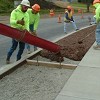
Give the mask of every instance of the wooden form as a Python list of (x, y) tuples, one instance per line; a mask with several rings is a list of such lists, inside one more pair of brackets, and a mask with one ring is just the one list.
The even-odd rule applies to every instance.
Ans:
[(78, 66), (77, 65), (69, 64), (60, 63), (48, 62), (35, 60), (31, 60), (27, 59), (26, 62), (27, 60), (27, 64), (33, 65), (31, 64), (38, 66), (43, 66), (55, 68), (61, 68), (70, 69), (74, 69)]

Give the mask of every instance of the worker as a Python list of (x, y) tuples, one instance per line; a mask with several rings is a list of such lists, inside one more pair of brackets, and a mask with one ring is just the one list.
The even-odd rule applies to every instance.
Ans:
[(65, 10), (64, 23), (64, 33), (67, 33), (67, 23), (72, 23), (73, 26), (76, 31), (79, 30), (77, 27), (73, 18), (72, 11), (72, 7), (71, 6), (67, 6), (67, 8)]
[[(20, 30), (25, 30), (29, 31), (29, 16), (27, 12), (27, 10), (30, 6), (30, 2), (27, 0), (22, 0), (20, 4), (21, 5), (17, 5), (19, 6), (11, 12), (10, 21), (10, 23), (11, 27), (16, 28)], [(20, 41), (21, 40), (12, 39), (12, 45), (9, 51), (8, 52), (6, 62), (8, 65), (10, 63), (10, 59), (12, 54), (16, 49), (19, 43), (19, 50), (17, 54), (17, 58), (16, 61), (20, 60), (21, 58), (21, 56), (23, 52), (25, 47), (25, 43)]]
[(94, 0), (93, 2), (93, 6), (94, 6), (96, 10), (95, 11), (95, 17), (97, 26), (96, 27), (95, 35), (96, 41), (96, 45), (92, 47), (96, 50), (100, 49), (100, 0)]
[[(40, 19), (40, 12), (39, 14), (40, 10), (40, 6), (38, 4), (34, 4), (31, 9), (28, 9), (27, 11), (29, 15), (29, 27), (30, 31), (33, 35), (37, 36), (36, 31), (37, 31)], [(30, 46), (31, 45), (27, 44), (26, 43), (27, 53), (31, 53)], [(38, 47), (34, 46), (34, 51), (38, 49), (36, 48)]]

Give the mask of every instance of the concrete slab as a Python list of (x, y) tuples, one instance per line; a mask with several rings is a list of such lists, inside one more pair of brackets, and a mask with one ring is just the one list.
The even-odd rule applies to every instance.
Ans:
[(27, 59), (28, 59), (37, 53), (41, 51), (41, 48), (39, 48), (39, 49), (30, 54), (26, 55), (24, 57), (23, 56), (21, 60), (20, 58), (20, 60), (10, 64), (8, 64), (0, 68), (0, 76), (13, 68), (19, 64), (23, 62)]
[[(83, 58), (82, 60), (79, 64), (79, 66), (80, 66), (83, 67), (81, 66), (86, 67), (96, 67), (100, 68), (100, 50), (94, 50), (92, 45), (91, 47), (89, 50)], [(92, 44), (95, 45), (96, 45), (96, 43)]]
[(62, 90), (59, 94), (55, 100), (100, 100), (100, 50), (95, 50), (94, 51), (93, 46), (97, 44), (95, 43), (94, 43), (81, 61), (76, 69), (65, 85)]
[(89, 100), (91, 99), (86, 99), (74, 97), (67, 96), (63, 95), (58, 95), (60, 96), (56, 96), (58, 97), (54, 100)]
[[(100, 69), (98, 68), (81, 67), (78, 67), (74, 72), (70, 78), (65, 85), (60, 93), (60, 95), (69, 96), (77, 98), (82, 98), (92, 100), (100, 100)], [(67, 100), (71, 100), (73, 99), (69, 99)], [(63, 100), (62, 98), (61, 100)]]

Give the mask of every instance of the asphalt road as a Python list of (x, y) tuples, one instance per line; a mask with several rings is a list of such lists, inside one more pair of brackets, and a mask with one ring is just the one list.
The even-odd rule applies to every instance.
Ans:
[[(37, 32), (38, 36), (47, 40), (51, 41), (55, 40), (55, 39), (60, 37), (66, 35), (63, 31), (63, 16), (62, 19), (61, 17), (62, 23), (56, 23), (58, 22), (58, 18), (56, 17), (54, 18), (46, 18), (46, 19), (44, 18), (40, 20), (39, 28), (38, 28)], [(5, 64), (7, 52), (11, 46), (11, 38), (1, 35), (0, 36), (0, 52), (1, 50), (0, 55), (0, 67), (4, 66)], [(78, 26), (79, 29), (83, 28), (81, 27), (89, 26), (89, 22), (88, 17), (91, 17), (91, 19), (93, 15), (89, 14), (84, 15), (84, 17), (82, 20), (81, 16), (74, 16), (75, 21), (77, 26)], [(9, 17), (5, 18), (4, 19), (1, 15), (0, 20), (1, 18), (0, 22), (3, 23), (10, 25), (9, 24)], [(68, 33), (75, 31), (72, 25), (70, 24), (66, 25), (68, 26)], [(18, 51), (17, 49), (12, 56), (11, 59), (12, 62), (16, 61), (16, 55)], [(26, 49), (25, 48), (23, 56), (26, 55), (27, 55)], [(33, 50), (33, 46), (32, 45), (31, 50)]]

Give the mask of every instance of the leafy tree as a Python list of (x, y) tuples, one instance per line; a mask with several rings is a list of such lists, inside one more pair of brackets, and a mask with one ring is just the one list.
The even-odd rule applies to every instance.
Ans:
[(90, 5), (91, 5), (94, 0), (78, 0), (78, 2), (81, 2), (86, 4), (87, 6), (87, 12), (89, 12)]

